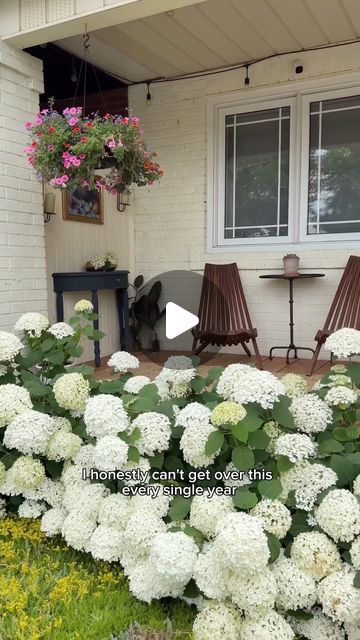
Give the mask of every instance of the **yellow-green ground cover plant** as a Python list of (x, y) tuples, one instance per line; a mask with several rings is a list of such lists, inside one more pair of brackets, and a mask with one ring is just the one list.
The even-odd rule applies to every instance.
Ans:
[(138, 600), (155, 607), (157, 601), (185, 601), (198, 609), (192, 631), (194, 640), (289, 640), (296, 638), (315, 640), (360, 640), (360, 478), (359, 403), (360, 367), (350, 359), (360, 353), (360, 331), (342, 329), (329, 338), (325, 347), (347, 363), (337, 365), (311, 390), (304, 378), (290, 374), (282, 379), (244, 364), (211, 368), (205, 377), (199, 375), (196, 359), (172, 355), (155, 381), (134, 374), (140, 362), (128, 352), (115, 352), (108, 363), (115, 374), (111, 380), (95, 381), (91, 366), (68, 366), (68, 359), (80, 355), (79, 336), (97, 337), (89, 323), (94, 317), (89, 301), (81, 301), (75, 307), (76, 315), (68, 322), (50, 326), (47, 319), (37, 314), (25, 314), (17, 323), (14, 335), (0, 331), (0, 423), (2, 438), (0, 481), (3, 513), (15, 512), (21, 518), (39, 520), (40, 531), (56, 544), (84, 553), (84, 563), (104, 564), (116, 583), (128, 580), (130, 591)]

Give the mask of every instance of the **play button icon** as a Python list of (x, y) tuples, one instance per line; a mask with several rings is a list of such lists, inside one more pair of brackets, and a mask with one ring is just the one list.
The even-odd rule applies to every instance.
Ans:
[(175, 338), (196, 326), (199, 322), (199, 318), (182, 307), (172, 302), (166, 303), (166, 336), (169, 340)]

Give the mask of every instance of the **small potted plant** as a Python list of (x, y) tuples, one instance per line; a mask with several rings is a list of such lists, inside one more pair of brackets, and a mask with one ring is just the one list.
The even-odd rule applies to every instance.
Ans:
[(116, 268), (118, 263), (118, 259), (114, 252), (107, 250), (103, 256), (95, 255), (90, 261), (86, 262), (85, 267), (85, 271), (114, 271)]
[(287, 254), (287, 255), (283, 257), (284, 273), (287, 275), (297, 274), (298, 273), (299, 263), (300, 258), (295, 254)]

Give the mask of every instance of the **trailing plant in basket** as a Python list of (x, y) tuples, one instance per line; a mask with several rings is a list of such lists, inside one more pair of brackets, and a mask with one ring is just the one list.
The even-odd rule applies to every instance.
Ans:
[[(106, 114), (102, 117), (97, 112), (89, 116), (83, 116), (81, 107), (65, 108), (61, 114), (54, 110), (50, 102), (49, 108), (40, 111), (34, 121), (24, 124), (30, 133), (30, 142), (25, 151), (28, 157), (28, 161), (37, 173), (39, 180), (43, 180), (55, 187), (66, 187), (72, 189), (79, 185), (95, 188), (104, 187), (111, 195), (127, 192), (132, 185), (144, 186), (154, 184), (164, 173), (154, 159), (156, 154), (148, 150), (143, 139), (139, 119), (135, 116), (124, 117), (120, 115)], [(111, 167), (110, 173), (100, 179), (95, 179), (95, 173), (99, 168)]]

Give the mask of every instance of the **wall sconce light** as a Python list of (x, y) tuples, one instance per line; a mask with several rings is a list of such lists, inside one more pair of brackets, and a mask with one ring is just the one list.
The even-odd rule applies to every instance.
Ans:
[(44, 199), (44, 221), (45, 223), (49, 222), (52, 215), (55, 215), (55, 195), (52, 193), (46, 193)]
[(130, 197), (130, 193), (131, 192), (127, 191), (126, 192), (117, 194), (117, 207), (116, 207), (119, 212), (124, 212), (126, 211), (126, 207), (130, 206), (130, 201), (129, 203)]

